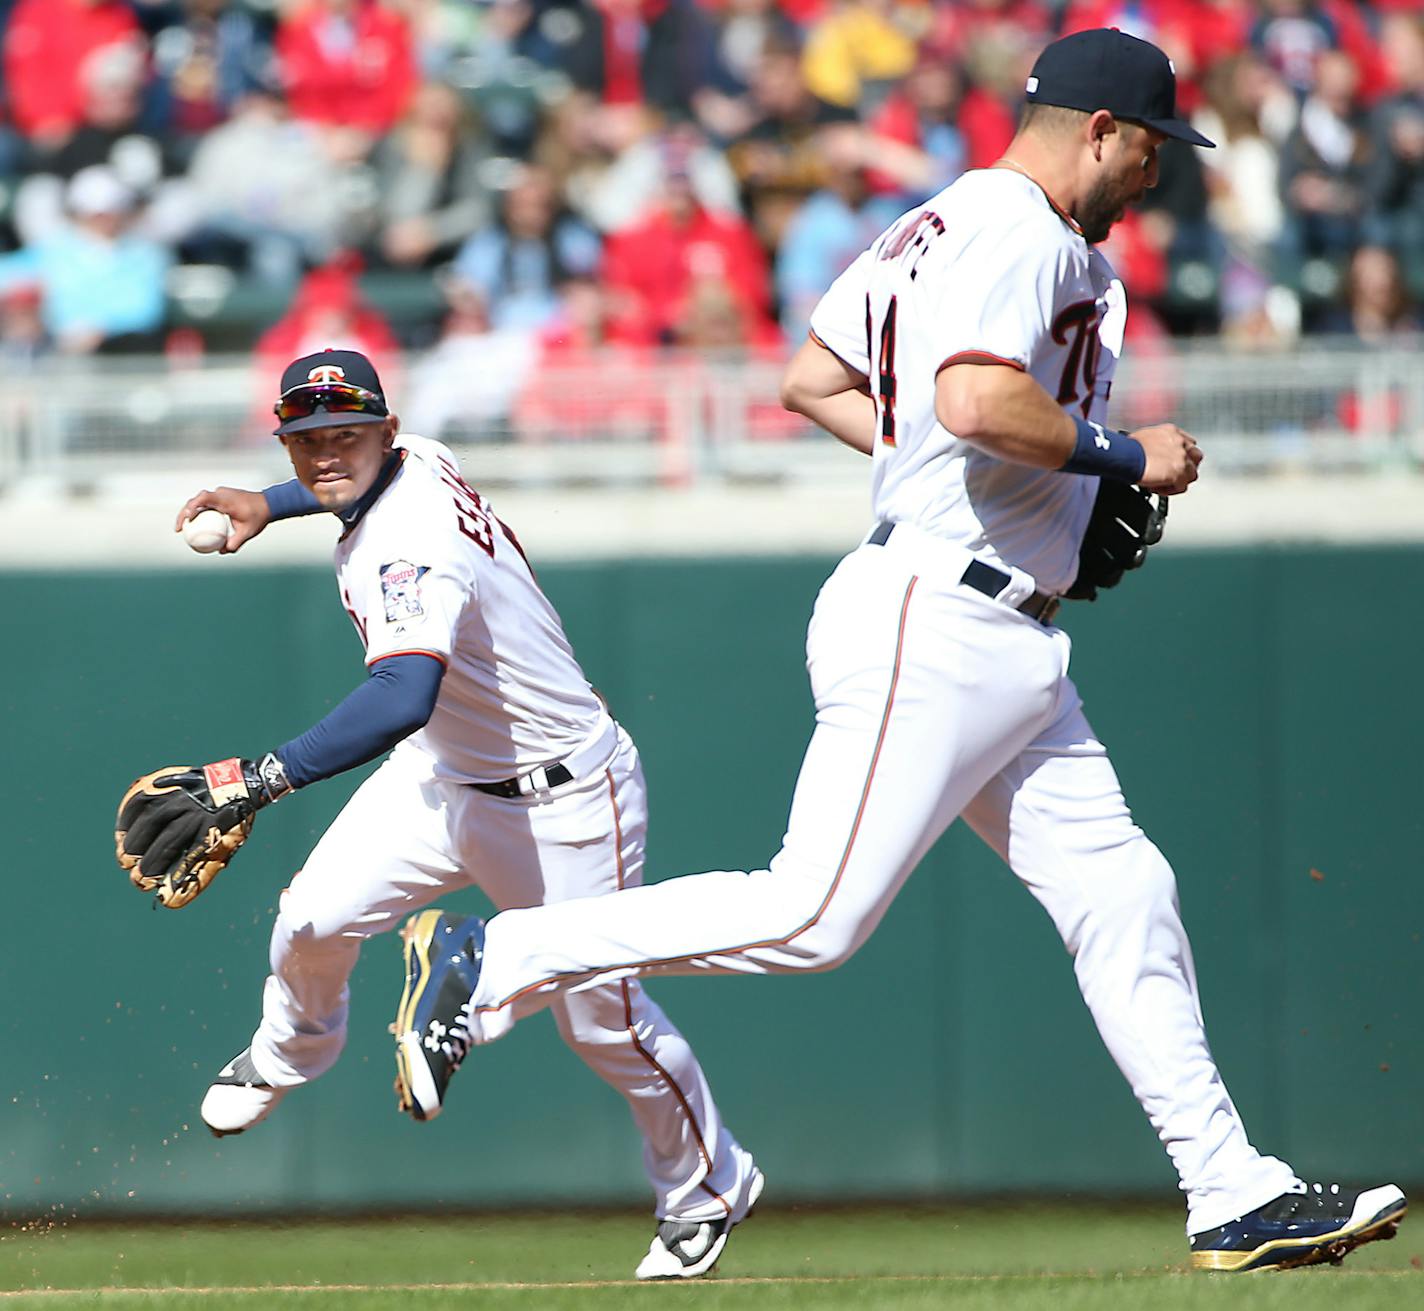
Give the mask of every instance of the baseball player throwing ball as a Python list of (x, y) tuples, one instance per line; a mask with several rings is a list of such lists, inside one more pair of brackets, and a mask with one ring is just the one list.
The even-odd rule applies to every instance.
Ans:
[[(1127, 433), (1106, 426), (1107, 401), (1127, 315), (1122, 286), (1095, 245), (1158, 178), (1158, 151), (1168, 139), (1211, 145), (1176, 115), (1174, 70), (1158, 48), (1112, 29), (1069, 35), (1043, 50), (1029, 79), (1020, 131), (997, 165), (968, 174), (892, 224), (826, 292), (782, 384), (785, 402), (872, 457), (873, 530), (836, 568), (817, 599), (806, 644), (817, 722), (798, 778), (783, 845), (765, 870), (691, 875), (593, 901), (511, 911), (459, 931), (483, 946), (460, 974), (475, 981), (466, 1000), (397, 1035), (441, 1089), (470, 1044), (496, 1039), (521, 1017), (579, 988), (653, 972), (761, 974), (834, 968), (856, 952), (924, 853), (958, 816), (1001, 856), (1051, 916), (1071, 954), (1084, 1001), (1180, 1175), (1193, 1267), (1226, 1272), (1334, 1261), (1359, 1244), (1392, 1235), (1407, 1207), (1399, 1188), (1309, 1184), (1251, 1143), (1209, 1051), (1171, 867), (1133, 821), (1104, 748), (1095, 736), (1068, 673), (1070, 638), (1052, 623), (1060, 599), (1112, 585), (1160, 532), (1160, 514), (1118, 511), (1147, 493), (1184, 494), (1196, 478), (1201, 454), (1190, 435), (1168, 422)], [(416, 984), (427, 992), (454, 977), (444, 964)]]
[[(215, 1135), (239, 1134), (264, 1120), (289, 1092), (330, 1069), (345, 1043), (349, 976), (362, 943), (445, 893), (477, 884), (500, 909), (608, 893), (640, 882), (647, 820), (645, 784), (636, 748), (588, 683), (514, 535), (465, 481), (452, 453), (443, 444), (399, 432), (370, 361), (352, 351), (329, 351), (295, 360), (285, 371), (275, 409), (296, 479), (261, 493), (224, 488), (191, 497), (178, 516), (178, 527), (205, 507), (227, 513), (233, 528), (223, 550), (236, 551), (274, 519), (327, 510), (340, 520), (335, 559), (339, 593), (365, 649), (369, 677), (312, 729), (259, 758), (159, 770), (136, 781), (120, 805), (117, 855), (135, 883), (171, 906), (184, 906), (207, 886), (245, 839), (257, 811), (290, 791), (391, 753), (354, 794), (281, 896), (259, 1024), (248, 1046), (220, 1071), (202, 1102), (201, 1116)], [(761, 1193), (763, 1175), (723, 1124), (701, 1068), (687, 1042), (635, 980), (626, 978), (556, 1001), (555, 1018), (563, 1038), (590, 1068), (625, 1097), (645, 1141), (644, 1161), (657, 1201), (658, 1227), (638, 1278), (677, 1278), (706, 1274)], [(427, 909), (404, 932), (408, 976), (426, 980), (434, 958), (462, 960), (470, 935), (442, 913)], [(402, 1006), (401, 1023), (425, 1022), (435, 1008), (463, 1003), (469, 986), (452, 973), (449, 988), (414, 992)], [(402, 1064), (401, 1106), (419, 1120), (439, 1113), (440, 1099)]]

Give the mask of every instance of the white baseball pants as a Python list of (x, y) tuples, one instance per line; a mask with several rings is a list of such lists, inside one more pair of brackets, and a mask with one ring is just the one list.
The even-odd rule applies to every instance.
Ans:
[[(1080, 988), (1103, 1038), (1177, 1167), (1188, 1208), (1188, 1233), (1208, 1230), (1274, 1198), (1298, 1181), (1288, 1166), (1253, 1149), (1213, 1061), (1203, 1029), (1194, 970), (1169, 864), (1133, 822), (1104, 748), (1093, 735), (1068, 672), (1070, 638), (958, 583), (968, 556), (940, 540), (899, 525), (885, 546), (865, 545), (847, 556), (821, 590), (806, 642), (817, 723), (797, 783), (784, 843), (768, 869), (681, 877), (595, 902), (566, 903), (498, 915), (488, 925), (483, 972), (471, 1006), (477, 1041), (489, 1041), (552, 999), (642, 973), (764, 973), (830, 969), (847, 959), (870, 935), (904, 881), (948, 825), (961, 814), (1048, 910), (1072, 956)], [(1015, 575), (1015, 597), (1032, 592), (1031, 580)]]
[[(291, 1087), (315, 1079), (334, 1064), (346, 1040), (350, 977), (363, 942), (448, 893), (476, 884), (501, 909), (574, 898), (597, 897), (641, 881), (647, 820), (646, 788), (636, 750), (626, 733), (610, 721), (605, 726), (609, 750), (592, 771), (544, 796), (504, 800), (435, 776), (430, 756), (404, 743), (363, 783), (318, 843), (303, 869), (283, 894), (271, 941), (262, 1020), (252, 1042), (252, 1059), (260, 1074), (276, 1087)], [(702, 1070), (685, 1039), (637, 983), (629, 978), (553, 1001), (555, 1019), (563, 1039), (586, 1064), (625, 1098), (645, 1141), (644, 1166), (655, 1193), (657, 1216), (701, 1221), (743, 1216), (754, 1163), (724, 1126)]]

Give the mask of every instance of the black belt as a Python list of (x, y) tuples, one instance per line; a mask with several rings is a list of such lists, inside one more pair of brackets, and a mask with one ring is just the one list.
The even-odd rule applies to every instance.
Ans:
[[(966, 567), (959, 581), (991, 599), (996, 599), (1012, 581), (1011, 577), (1002, 571), (974, 558)], [(1047, 593), (1035, 591), (1033, 595), (1014, 607), (1019, 612), (1045, 625), (1051, 624), (1060, 606), (1060, 598)], [(890, 521), (881, 521), (867, 539), (867, 544), (882, 545), (888, 540), (896, 525)]]
[(473, 783), (469, 785), (482, 792), (494, 796), (510, 799), (550, 790), (571, 781), (574, 777), (566, 766), (560, 763), (549, 766), (537, 768), (523, 775), (493, 783)]

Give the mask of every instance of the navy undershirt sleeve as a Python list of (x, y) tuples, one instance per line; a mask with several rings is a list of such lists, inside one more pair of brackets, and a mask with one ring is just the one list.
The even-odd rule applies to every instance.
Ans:
[(294, 787), (301, 787), (352, 768), (377, 757), (426, 724), (433, 712), (445, 668), (443, 662), (431, 655), (408, 653), (377, 660), (370, 668), (368, 678), (307, 732), (277, 748), (276, 753)]
[(324, 509), (310, 490), (294, 478), (284, 483), (265, 488), (262, 493), (267, 502), (272, 521), (308, 515), (319, 512)]

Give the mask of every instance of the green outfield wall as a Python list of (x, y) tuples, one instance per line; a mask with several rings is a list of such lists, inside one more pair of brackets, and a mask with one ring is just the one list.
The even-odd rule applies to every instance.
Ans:
[[(5, 614), (0, 826), (6, 905), (0, 1106), (0, 1203), (8, 1214), (466, 1206), (642, 1199), (638, 1144), (620, 1101), (563, 1050), (545, 1016), (470, 1059), (440, 1120), (422, 1127), (396, 1114), (388, 1033), (401, 975), (395, 939), (370, 943), (353, 981), (352, 1038), (339, 1066), (248, 1136), (215, 1142), (196, 1111), (209, 1076), (244, 1045), (256, 1019), (275, 896), (357, 780), (332, 780), (267, 811), (234, 867), (188, 911), (152, 910), (114, 865), (111, 831), (116, 797), (141, 768), (260, 752), (303, 729), (363, 676), (359, 647), (326, 570), (243, 571), (215, 559), (211, 571), (0, 574)], [(1215, 1052), (1256, 1141), (1313, 1176), (1424, 1181), (1424, 794), (1420, 592), (1424, 547), (1411, 549), (1168, 551), (1113, 596), (1068, 609), (1076, 678), (1140, 821), (1176, 865)], [(733, 1130), (760, 1157), (777, 1198), (904, 1197), (975, 1192), (1170, 1192), (1176, 1182), (1146, 1122), (1097, 1039), (1048, 918), (997, 862), (957, 827), (917, 872), (873, 940), (842, 970), (813, 978), (655, 980), (651, 989), (695, 1043)], [(803, 664), (804, 627), (828, 558), (550, 566), (542, 575), (588, 671), (642, 746), (652, 796), (651, 875), (763, 865), (777, 844), (811, 715)]]

